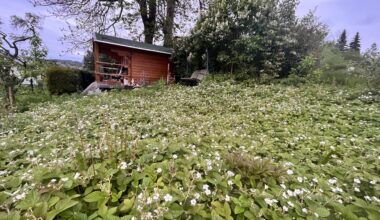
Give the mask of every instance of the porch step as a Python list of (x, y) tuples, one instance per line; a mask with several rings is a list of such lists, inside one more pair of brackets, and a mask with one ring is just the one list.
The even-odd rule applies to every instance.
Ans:
[(94, 82), (90, 84), (82, 93), (84, 95), (92, 95), (96, 94), (101, 93), (100, 86), (97, 82)]

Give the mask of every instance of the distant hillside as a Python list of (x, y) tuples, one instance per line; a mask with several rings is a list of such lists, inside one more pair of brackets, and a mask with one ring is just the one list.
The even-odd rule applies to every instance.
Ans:
[(83, 63), (78, 61), (68, 60), (52, 59), (48, 60), (48, 61), (56, 63), (58, 65), (66, 67), (77, 68), (81, 68), (83, 67)]

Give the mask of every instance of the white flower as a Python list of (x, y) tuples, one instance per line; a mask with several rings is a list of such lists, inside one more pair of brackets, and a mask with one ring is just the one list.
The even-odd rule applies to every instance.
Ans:
[(190, 202), (192, 206), (195, 206), (197, 203), (196, 199), (192, 199)]
[(152, 198), (148, 197), (146, 203), (148, 205), (150, 205), (152, 202)]
[(370, 184), (375, 185), (376, 184), (376, 180), (372, 180), (371, 182), (370, 180)]
[(286, 189), (286, 185), (282, 184), (280, 184), (281, 188)]
[(233, 181), (232, 180), (229, 180), (227, 181), (228, 185), (231, 185), (229, 186), (233, 185)]
[(177, 159), (179, 157), (175, 154), (174, 153), (172, 157), (174, 158), (172, 159)]
[(212, 192), (208, 189), (207, 189), (204, 191), (206, 195), (210, 195)]
[(202, 174), (198, 172), (195, 174), (195, 178), (197, 179), (201, 179), (202, 178)]
[(317, 178), (313, 178), (312, 181), (316, 183), (318, 183), (318, 179)]
[(268, 185), (265, 184), (264, 187), (265, 190), (269, 189)]
[(126, 168), (127, 170), (128, 164), (125, 162), (121, 162), (119, 165), (119, 169), (125, 170)]
[(74, 175), (74, 179), (78, 179), (80, 177), (80, 173), (78, 172)]
[(153, 200), (158, 201), (159, 199), (160, 198), (158, 193), (154, 193), (153, 198)]
[(336, 150), (336, 147), (334, 146), (330, 146), (331, 151), (332, 150)]
[(323, 146), (327, 143), (325, 141), (321, 141), (320, 144), (320, 146)]
[(298, 182), (302, 183), (303, 182), (303, 178), (301, 177), (297, 177)]
[(199, 193), (195, 193), (194, 196), (197, 200), (198, 199), (200, 198), (200, 194)]
[(157, 168), (156, 172), (158, 173), (158, 174), (162, 172), (162, 168)]
[(356, 192), (360, 192), (360, 189), (357, 187), (355, 187), (354, 190)]
[(270, 206), (274, 206), (272, 205), (276, 203), (279, 202), (275, 199), (266, 198), (264, 199), (266, 203)]
[(287, 202), (287, 203), (290, 207), (294, 207), (294, 203), (293, 203), (290, 201)]
[(60, 181), (65, 182), (69, 180), (69, 178), (65, 177), (64, 177), (60, 179), (62, 180)]
[(205, 190), (209, 189), (209, 185), (208, 184), (204, 184), (202, 188), (204, 189), (202, 190)]
[(166, 194), (164, 197), (165, 202), (169, 202), (172, 201), (173, 197), (169, 194)]
[(315, 218), (319, 218), (319, 214), (314, 212), (314, 215), (317, 217)]
[(302, 208), (302, 212), (307, 214), (308, 212), (309, 211), (305, 208)]
[(360, 179), (356, 178), (354, 179), (354, 183), (359, 184), (361, 183)]
[(230, 196), (228, 195), (225, 196), (225, 201), (228, 202), (230, 201)]
[(291, 162), (285, 162), (284, 165), (287, 166), (292, 166), (295, 165)]
[(368, 201), (372, 201), (371, 197), (369, 196), (364, 196), (364, 199)]
[(15, 196), (16, 201), (17, 200), (21, 200), (25, 198), (26, 196), (25, 192), (23, 192), (23, 193)]
[(287, 170), (287, 174), (290, 175), (294, 174), (293, 170), (289, 170), (291, 169)]
[(375, 196), (372, 196), (372, 199), (377, 202), (379, 203), (380, 201), (380, 199)]
[(58, 180), (54, 179), (51, 179), (50, 182), (52, 183), (54, 183)]
[(234, 172), (230, 171), (227, 171), (227, 176), (229, 177), (233, 177), (235, 175)]
[(330, 179), (328, 180), (329, 184), (333, 184), (332, 185), (337, 183), (337, 179), (335, 178)]
[(282, 208), (284, 212), (288, 212), (288, 207), (287, 206), (283, 206)]

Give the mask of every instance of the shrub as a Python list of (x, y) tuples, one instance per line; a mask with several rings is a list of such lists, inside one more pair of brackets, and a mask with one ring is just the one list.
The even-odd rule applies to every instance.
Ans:
[(84, 89), (88, 87), (91, 83), (95, 81), (95, 77), (93, 72), (82, 70), (80, 70), (81, 86), (82, 89)]
[(250, 179), (256, 182), (261, 182), (266, 183), (273, 179), (280, 180), (285, 174), (285, 169), (281, 166), (266, 158), (258, 158), (243, 154), (239, 153), (231, 153), (226, 156), (225, 160), (228, 167), (229, 167), (237, 173), (241, 175), (243, 179)]
[(316, 61), (314, 57), (312, 56), (305, 56), (298, 65), (291, 70), (290, 75), (296, 75), (302, 77), (304, 77), (310, 74), (314, 71), (316, 65)]
[(47, 86), (48, 90), (51, 94), (60, 95), (66, 93), (73, 93), (79, 91), (81, 87), (81, 81), (80, 72), (77, 70), (69, 68), (56, 66), (48, 69), (46, 73)]

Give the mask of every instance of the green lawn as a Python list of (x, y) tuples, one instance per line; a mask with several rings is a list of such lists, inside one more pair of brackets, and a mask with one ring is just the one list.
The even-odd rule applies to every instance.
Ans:
[(167, 86), (106, 93), (97, 96), (64, 98), (34, 106), (31, 110), (0, 119), (0, 220), (8, 215), (11, 219), (41, 217), (45, 219), (185, 219), (289, 219), (293, 217), (313, 219), (319, 218), (336, 219), (380, 219), (380, 103), (372, 101), (374, 96), (326, 86), (314, 85), (304, 85), (299, 88), (279, 85), (248, 85), (227, 83), (206, 82), (198, 87)]

